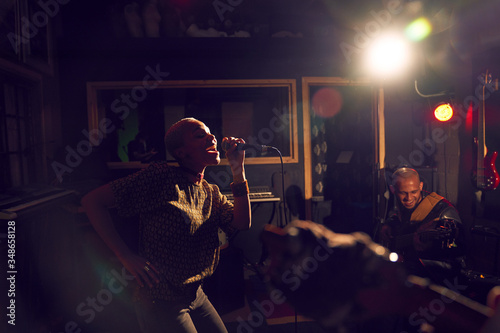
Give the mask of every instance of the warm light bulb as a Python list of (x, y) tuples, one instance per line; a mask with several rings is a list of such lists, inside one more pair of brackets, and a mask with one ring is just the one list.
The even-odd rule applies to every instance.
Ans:
[(448, 103), (446, 104), (442, 104), (436, 107), (434, 111), (434, 115), (436, 119), (442, 122), (443, 122), (447, 121), (451, 119), (453, 115), (453, 110), (452, 106)]

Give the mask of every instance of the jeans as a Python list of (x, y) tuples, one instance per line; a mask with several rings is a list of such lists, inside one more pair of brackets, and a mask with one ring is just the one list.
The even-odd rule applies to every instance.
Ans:
[(195, 298), (189, 297), (174, 302), (159, 300), (153, 302), (145, 300), (141, 300), (135, 304), (135, 308), (140, 328), (142, 333), (194, 333), (198, 332), (205, 333), (227, 333), (227, 330), (222, 320), (204, 292), (200, 285), (197, 290)]

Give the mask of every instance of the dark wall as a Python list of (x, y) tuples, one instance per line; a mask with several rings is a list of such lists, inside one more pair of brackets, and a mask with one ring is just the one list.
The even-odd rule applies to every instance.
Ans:
[[(147, 67), (158, 69), (164, 73), (169, 72), (167, 80), (236, 79), (295, 79), (297, 83), (298, 116), (299, 144), (303, 142), (302, 130), (301, 95), (300, 79), (304, 76), (340, 76), (346, 73), (348, 67), (343, 60), (335, 61), (336, 58), (341, 58), (339, 43), (331, 39), (336, 36), (331, 36), (327, 39), (307, 38), (272, 38), (269, 31), (266, 35), (252, 38), (175, 38), (164, 36), (157, 38), (133, 38), (117, 33), (110, 15), (115, 7), (101, 6), (103, 10), (93, 14), (88, 5), (69, 3), (63, 10), (65, 29), (61, 33), (58, 55), (60, 61), (63, 128), (63, 139), (62, 148), (81, 139), (81, 131), (88, 127), (87, 118), (86, 83), (90, 81), (141, 81), (148, 72)], [(270, 185), (270, 175), (276, 171), (280, 171), (278, 165), (264, 165), (258, 166), (248, 165), (246, 169), (248, 177), (254, 185)], [(291, 174), (291, 184), (304, 191), (302, 157), (298, 164), (288, 164), (285, 169)], [(115, 178), (119, 173), (99, 174), (99, 177)], [(90, 173), (80, 169), (83, 178)], [(299, 152), (300, 157), (303, 153), (302, 147)], [(104, 150), (106, 141), (101, 144)]]
[[(147, 65), (169, 73), (168, 80), (209, 79), (296, 79), (297, 85), (299, 144), (304, 142), (302, 127), (301, 77), (321, 76), (356, 77), (360, 74), (358, 59), (350, 59), (341, 48), (342, 43), (355, 43), (355, 32), (346, 30), (350, 25), (345, 19), (332, 23), (343, 11), (337, 6), (335, 14), (326, 8), (319, 17), (317, 12), (301, 26), (313, 25), (310, 29), (298, 29), (297, 25), (285, 27), (290, 31), (304, 30), (303, 38), (272, 38), (272, 32), (277, 32), (277, 25), (251, 38), (178, 38), (164, 34), (158, 38), (132, 38), (125, 33), (116, 33), (116, 22), (111, 19), (116, 3), (94, 6), (70, 1), (63, 9), (64, 27), (59, 37), (58, 57), (60, 64), (63, 146), (80, 139), (82, 130), (87, 128), (86, 82), (91, 81), (143, 80)], [(466, 51), (463, 45), (467, 40), (457, 40), (452, 28), (434, 35), (420, 44), (423, 56), (419, 65), (403, 81), (386, 85), (386, 108), (387, 166), (392, 169), (407, 161), (419, 168), (436, 168), (437, 191), (448, 197), (459, 209), (468, 229), (476, 223), (474, 191), (470, 181), (471, 165), (470, 160), (473, 129), (466, 119), (467, 108), (462, 106), (467, 97), (475, 94), (476, 78), (486, 64), (495, 64), (494, 52), (486, 50), (483, 54)], [(462, 105), (461, 123), (437, 124), (430, 117), (434, 100), (417, 95), (414, 86), (414, 80), (418, 79), (422, 92), (429, 94), (444, 90), (453, 91), (455, 102)], [(270, 185), (270, 175), (277, 171), (278, 165), (247, 166), (248, 177), (254, 185)], [(299, 164), (286, 164), (286, 170), (290, 175), (290, 185), (298, 188), (299, 197), (304, 190), (303, 146), (299, 146)], [(495, 112), (492, 105), (488, 112), (487, 141), (491, 149), (498, 150), (494, 118)], [(433, 139), (429, 134), (437, 128), (449, 137), (444, 143), (436, 144), (430, 153), (420, 145)], [(497, 191), (486, 194), (486, 218), (494, 220), (497, 209)], [(104, 181), (122, 175), (115, 172), (104, 171), (97, 175)], [(279, 22), (285, 22), (284, 17), (297, 16), (297, 12), (284, 11)], [(412, 161), (410, 157), (416, 152), (423, 153), (424, 160)], [(260, 16), (254, 13), (261, 21), (269, 22), (271, 16)], [(263, 6), (266, 10), (275, 12), (287, 6), (270, 8)], [(95, 163), (86, 167), (95, 175)], [(360, 24), (371, 18), (366, 18), (353, 21)], [(90, 173), (82, 170), (83, 178)], [(499, 97), (491, 97), (491, 104)]]

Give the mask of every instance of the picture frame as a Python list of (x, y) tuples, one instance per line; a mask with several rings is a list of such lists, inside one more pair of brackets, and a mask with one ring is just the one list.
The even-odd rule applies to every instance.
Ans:
[[(156, 83), (154, 89), (148, 90), (144, 88), (144, 81), (87, 82), (87, 93), (89, 128), (89, 133), (97, 133), (107, 128), (103, 124), (108, 121), (109, 132), (102, 135), (106, 137), (106, 161), (109, 168), (114, 169), (143, 168), (145, 163), (138, 161), (127, 161), (124, 153), (115, 151), (126, 150), (126, 143), (133, 139), (133, 135), (141, 131), (149, 132), (157, 146), (161, 146), (166, 129), (175, 121), (184, 117), (193, 116), (207, 124), (218, 140), (222, 158), (221, 165), (228, 165), (220, 147), (220, 142), (224, 136), (235, 136), (244, 138), (246, 142), (251, 144), (272, 146), (279, 150), (282, 156), (283, 163), (298, 163), (298, 145), (296, 83), (294, 79), (282, 79), (264, 80), (255, 79), (251, 80), (185, 80), (175, 81), (165, 80)], [(259, 153), (249, 149), (244, 164), (281, 164), (281, 157), (276, 152)], [(133, 111), (120, 101), (121, 97), (137, 95)], [(159, 156), (170, 162), (174, 162), (164, 147), (159, 147)], [(141, 91), (146, 93), (148, 97), (139, 97)]]
[[(376, 122), (375, 93), (370, 80), (362, 78), (356, 79), (351, 79), (340, 77), (302, 77), (304, 152), (304, 196), (306, 204), (306, 219), (318, 219), (315, 212), (315, 207), (329, 198), (329, 194), (333, 185), (331, 176), (332, 166), (344, 166), (350, 172), (359, 166), (352, 163), (354, 154), (359, 154), (356, 149), (344, 142), (338, 142), (334, 139), (335, 131), (350, 124), (355, 130), (343, 134), (345, 142), (349, 136), (355, 137), (360, 135), (363, 130), (367, 143), (370, 147), (370, 153), (376, 155), (377, 145), (373, 137), (377, 135), (375, 126)], [(365, 124), (364, 128), (357, 128), (349, 114), (357, 113), (359, 108), (365, 109), (363, 113)], [(367, 175), (371, 177), (371, 170)], [(353, 109), (347, 110), (347, 106)]]

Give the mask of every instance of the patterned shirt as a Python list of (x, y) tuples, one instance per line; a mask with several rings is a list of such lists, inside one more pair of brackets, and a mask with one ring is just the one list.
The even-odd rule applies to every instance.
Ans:
[(148, 290), (149, 296), (154, 299), (172, 300), (181, 297), (201, 284), (203, 279), (212, 275), (219, 261), (219, 244), (218, 231), (219, 227), (229, 235), (236, 230), (230, 225), (233, 218), (233, 205), (220, 191), (217, 185), (210, 184), (204, 179), (199, 185), (189, 181), (179, 168), (169, 166), (166, 162), (152, 164), (145, 169), (124, 178), (113, 181), (110, 185), (116, 199), (119, 214), (125, 216), (138, 215), (140, 220), (139, 241), (140, 255), (150, 261), (160, 272), (160, 284)]

